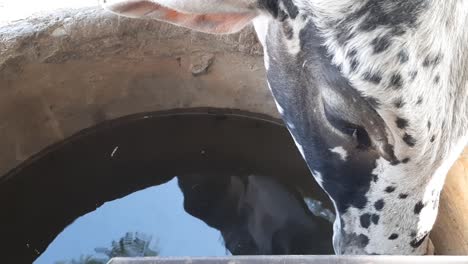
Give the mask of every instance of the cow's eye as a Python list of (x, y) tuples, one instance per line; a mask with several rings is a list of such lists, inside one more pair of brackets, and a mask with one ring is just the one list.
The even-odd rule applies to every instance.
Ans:
[(369, 136), (367, 132), (364, 127), (349, 122), (338, 116), (327, 109), (327, 107), (324, 107), (324, 112), (327, 119), (330, 124), (339, 131), (344, 134), (350, 137), (350, 139), (354, 141), (358, 149), (359, 148), (366, 148), (371, 146), (371, 141)]

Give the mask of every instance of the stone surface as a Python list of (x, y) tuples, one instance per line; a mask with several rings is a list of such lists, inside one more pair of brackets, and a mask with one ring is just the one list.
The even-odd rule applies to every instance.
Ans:
[(191, 59), (192, 62), (190, 66), (192, 74), (195, 76), (201, 75), (207, 73), (209, 68), (212, 64), (214, 60), (214, 54), (208, 53), (203, 53), (199, 54), (194, 54)]
[(0, 28), (0, 148), (0, 176), (44, 148), (77, 132), (106, 120), (136, 113), (178, 108), (201, 107), (232, 108), (278, 116), (269, 91), (265, 85), (261, 48), (251, 27), (235, 35), (217, 36), (200, 33), (154, 21), (129, 19), (115, 16), (98, 8), (84, 8), (75, 10), (63, 10), (50, 14), (43, 14), (4, 24)]

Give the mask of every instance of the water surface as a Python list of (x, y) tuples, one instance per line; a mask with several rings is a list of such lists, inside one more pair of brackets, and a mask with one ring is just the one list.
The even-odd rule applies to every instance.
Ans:
[(73, 263), (99, 263), (120, 250), (129, 255), (192, 256), (210, 256), (262, 254), (332, 254), (331, 237), (332, 229), (325, 210), (318, 211), (327, 217), (317, 217), (308, 208), (304, 198), (314, 201), (323, 201), (324, 208), (331, 208), (326, 196), (315, 183), (287, 131), (279, 121), (267, 117), (229, 110), (196, 109), (130, 116), (107, 122), (86, 130), (43, 151), (0, 179), (0, 207), (3, 213), (0, 228), (2, 239), (0, 243), (6, 263)]

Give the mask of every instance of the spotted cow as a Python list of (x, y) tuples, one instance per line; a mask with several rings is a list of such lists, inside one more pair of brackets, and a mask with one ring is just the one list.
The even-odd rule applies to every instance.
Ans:
[(237, 32), (252, 21), (263, 48), (268, 83), (284, 121), (315, 178), (333, 200), (337, 215), (334, 225), (333, 243), (336, 254), (426, 254), (429, 243), (428, 235), (436, 218), (440, 193), (448, 170), (468, 142), (468, 1), (461, 0), (189, 0), (100, 0), (106, 9), (125, 16), (151, 18), (209, 33), (225, 34)]

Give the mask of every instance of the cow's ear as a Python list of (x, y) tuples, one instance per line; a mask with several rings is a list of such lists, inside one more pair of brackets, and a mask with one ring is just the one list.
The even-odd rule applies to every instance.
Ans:
[(138, 18), (147, 18), (159, 20), (203, 32), (217, 34), (223, 34), (234, 33), (240, 30), (250, 23), (252, 19), (257, 16), (256, 3), (257, 0), (100, 0), (102, 6), (106, 9), (114, 13), (124, 16)]

